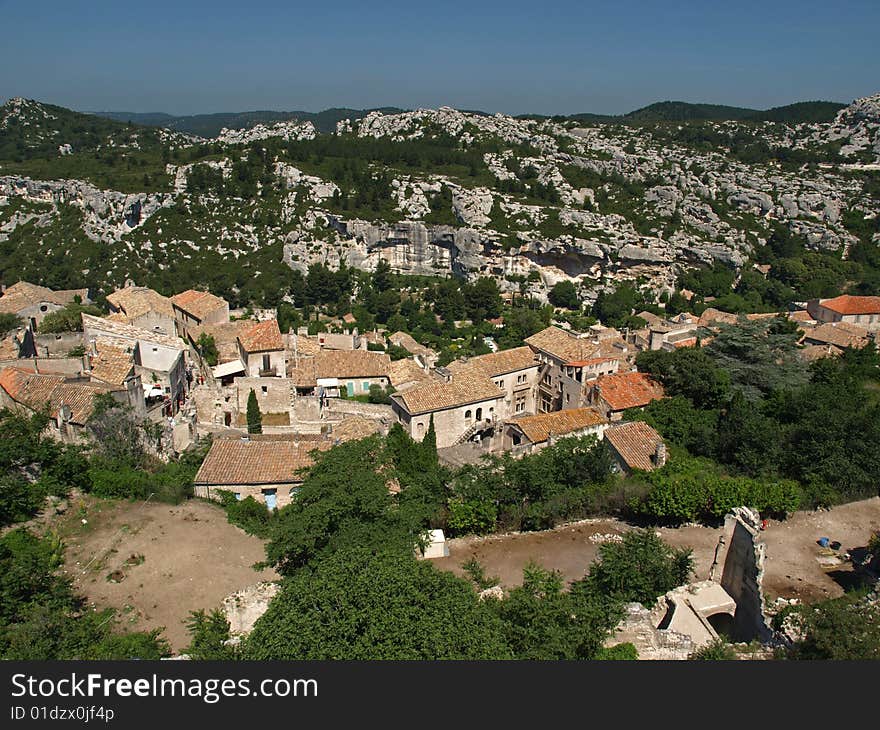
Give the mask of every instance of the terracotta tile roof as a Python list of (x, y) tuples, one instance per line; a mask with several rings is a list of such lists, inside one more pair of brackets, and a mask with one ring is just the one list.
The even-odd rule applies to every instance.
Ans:
[(532, 443), (541, 443), (548, 440), (551, 433), (555, 436), (561, 436), (587, 428), (609, 423), (595, 408), (577, 408), (522, 417), (509, 420), (508, 423), (519, 428)]
[(659, 433), (646, 423), (639, 421), (620, 424), (610, 427), (604, 431), (604, 438), (620, 456), (626, 465), (631, 469), (637, 469), (649, 471), (657, 467), (653, 460), (659, 445), (664, 443)]
[(173, 319), (173, 309), (170, 299), (147, 287), (131, 286), (115, 291), (107, 296), (107, 301), (116, 309), (120, 310), (129, 321), (148, 313), (155, 312)]
[(294, 334), (287, 336), (288, 348), (291, 352), (295, 352), (299, 355), (316, 355), (322, 349), (318, 340), (317, 336), (301, 335)]
[(615, 330), (605, 329), (600, 333), (591, 333), (578, 335), (569, 333), (557, 327), (551, 326), (526, 339), (525, 342), (534, 349), (542, 351), (567, 364), (573, 364), (604, 357), (617, 359), (625, 355), (629, 349), (625, 342)]
[(608, 404), (613, 411), (620, 411), (629, 408), (644, 406), (656, 399), (662, 398), (664, 394), (662, 386), (654, 381), (646, 373), (632, 372), (600, 375), (593, 387), (598, 396)]
[(16, 367), (8, 367), (0, 372), (0, 385), (12, 399), (32, 410), (40, 410), (48, 405), (51, 417), (56, 417), (62, 404), (71, 408), (71, 422), (81, 425), (85, 424), (93, 411), (93, 400), (96, 394), (110, 392), (110, 388), (96, 384), (80, 382), (73, 383), (67, 382), (63, 376), (55, 375), (36, 374)]
[(113, 385), (122, 385), (133, 369), (133, 358), (131, 353), (122, 348), (117, 347), (102, 339), (98, 339), (96, 345), (97, 353), (91, 360), (91, 377)]
[(390, 358), (387, 354), (361, 350), (322, 350), (315, 356), (316, 374), (317, 378), (387, 377), (391, 368)]
[(422, 368), (413, 360), (409, 358), (391, 361), (388, 372), (388, 376), (393, 387), (397, 388), (406, 383), (418, 382), (417, 383), (430, 381), (431, 377), (429, 373)]
[(788, 317), (790, 319), (799, 322), (811, 322), (815, 321), (808, 311), (804, 310), (799, 310), (788, 313)]
[(864, 296), (842, 295), (835, 298), (824, 300), (820, 300), (819, 305), (842, 315), (873, 314), (880, 314), (880, 296)]
[(296, 387), (305, 388), (312, 388), (316, 387), (316, 370), (315, 359), (312, 355), (308, 357), (300, 357), (295, 360), (292, 358), (288, 364), (288, 376), (293, 382)]
[(0, 312), (16, 314), (25, 309), (46, 302), (62, 306), (73, 303), (75, 296), (80, 296), (84, 303), (89, 301), (87, 289), (64, 290), (54, 290), (27, 282), (21, 281), (8, 287), (0, 299)]
[(846, 322), (829, 322), (805, 330), (804, 341), (810, 344), (828, 344), (843, 348), (847, 347), (862, 348), (869, 340), (869, 333), (865, 328)]
[(334, 442), (338, 439), (339, 441), (344, 442), (362, 439), (381, 431), (381, 424), (376, 420), (356, 415), (344, 419), (332, 427), (331, 438)]
[(283, 350), (284, 346), (277, 320), (267, 320), (253, 325), (239, 334), (238, 339), (245, 352), (252, 353)]
[(232, 485), (294, 483), (302, 481), (302, 476), (298, 474), (299, 470), (312, 466), (314, 462), (310, 452), (316, 449), (324, 451), (332, 447), (332, 442), (303, 439), (299, 437), (277, 438), (263, 438), (254, 434), (246, 441), (239, 437), (217, 438), (212, 445), (194, 480), (196, 484), (217, 485)]
[(182, 340), (176, 337), (137, 327), (132, 325), (82, 313), (81, 315), (84, 330), (88, 330), (90, 336), (112, 338), (124, 342), (134, 343), (136, 341), (143, 341), (183, 351), (187, 347)]
[(189, 337), (195, 344), (203, 333), (213, 338), (218, 352), (218, 363), (221, 364), (239, 359), (238, 336), (255, 324), (257, 320), (233, 320), (228, 322), (213, 324), (204, 324), (195, 326), (187, 330)]
[(432, 383), (411, 388), (392, 396), (412, 415), (456, 407), (487, 400), (504, 398), (504, 393), (490, 379), (470, 374), (460, 374), (448, 382)]
[(219, 310), (226, 310), (229, 304), (223, 299), (214, 295), (209, 292), (190, 289), (170, 297), (170, 301), (178, 308), (200, 320)]
[(481, 374), (487, 377), (494, 377), (521, 370), (531, 367), (537, 367), (541, 364), (535, 357), (534, 351), (527, 346), (515, 348), (452, 362), (447, 367), (452, 373), (472, 372)]

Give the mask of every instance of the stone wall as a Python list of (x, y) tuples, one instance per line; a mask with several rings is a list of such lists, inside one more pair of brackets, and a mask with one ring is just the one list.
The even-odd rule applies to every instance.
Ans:
[(763, 643), (769, 642), (773, 636), (764, 613), (764, 599), (762, 585), (765, 554), (765, 544), (759, 539), (760, 525), (760, 515), (749, 508), (739, 507), (725, 517), (725, 534), (726, 550), (723, 557), (723, 571), (720, 584), (738, 605), (734, 617), (732, 641), (747, 641), (757, 639)]
[(34, 335), (34, 343), (39, 357), (60, 356), (65, 357), (71, 349), (84, 346), (83, 336), (83, 332), (63, 332), (65, 333), (43, 334), (38, 334)]

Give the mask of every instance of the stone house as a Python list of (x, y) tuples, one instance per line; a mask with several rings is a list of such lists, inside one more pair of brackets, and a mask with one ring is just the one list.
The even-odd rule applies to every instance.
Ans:
[(880, 332), (880, 296), (864, 296), (842, 295), (831, 299), (813, 299), (808, 302), (807, 309), (812, 318), (819, 322), (844, 322), (860, 326), (871, 332)]
[(551, 326), (524, 340), (541, 363), (536, 394), (536, 411), (544, 412), (583, 407), (589, 404), (587, 396), (592, 383), (600, 376), (618, 372), (622, 366), (628, 367), (635, 354), (634, 348), (626, 343), (616, 330), (599, 326), (584, 334), (573, 333)]
[(593, 434), (601, 439), (604, 431), (609, 425), (609, 421), (594, 408), (579, 408), (511, 418), (504, 423), (503, 445), (504, 451), (511, 451), (518, 455), (529, 453), (540, 450), (553, 443), (557, 439), (563, 437), (579, 437)]
[(84, 337), (87, 354), (94, 356), (100, 349), (99, 340), (129, 354), (134, 364), (134, 371), (141, 377), (148, 414), (161, 410), (162, 414), (170, 416), (177, 412), (185, 399), (188, 388), (186, 356), (187, 346), (178, 338), (153, 331), (145, 330), (113, 320), (82, 314)]
[(814, 327), (803, 326), (804, 335), (800, 343), (805, 345), (832, 346), (841, 350), (847, 347), (859, 349), (865, 346), (870, 341), (870, 332), (863, 326), (853, 324), (847, 321), (827, 322)]
[(210, 325), (221, 324), (229, 321), (229, 304), (223, 299), (208, 292), (191, 289), (172, 296), (170, 300), (173, 306), (173, 312), (178, 334), (182, 337), (186, 337), (191, 328), (203, 325)]
[(659, 433), (646, 423), (639, 421), (616, 424), (604, 430), (604, 440), (614, 460), (616, 470), (628, 474), (636, 470), (650, 471), (661, 467), (666, 463), (667, 455), (665, 443)]
[(277, 320), (269, 320), (262, 322), (257, 322), (238, 335), (239, 357), (244, 367), (245, 374), (249, 377), (286, 377), (286, 359), (284, 346)]
[(3, 290), (3, 294), (0, 298), (0, 313), (13, 314), (21, 318), (32, 330), (36, 330), (47, 314), (58, 311), (78, 300), (85, 305), (91, 302), (87, 289), (55, 290), (23, 281), (19, 281)]
[(47, 409), (52, 421), (48, 429), (54, 437), (68, 443), (81, 443), (86, 437), (86, 427), (94, 410), (94, 398), (100, 394), (109, 393), (121, 403), (128, 403), (128, 392), (124, 389), (116, 389), (100, 384), (58, 375), (40, 374), (12, 366), (0, 370), (0, 406), (19, 412), (32, 413)]
[(511, 415), (534, 413), (536, 409), (535, 395), (541, 364), (530, 347), (523, 346), (453, 362), (446, 367), (453, 375), (469, 373), (491, 379), (497, 387), (505, 392), (505, 410), (498, 416), (504, 418)]
[(147, 287), (133, 286), (127, 286), (108, 295), (107, 300), (114, 320), (143, 329), (171, 336), (175, 335), (175, 319), (172, 303), (170, 299)]
[(664, 397), (663, 387), (644, 373), (633, 372), (603, 375), (596, 379), (591, 385), (588, 396), (590, 405), (597, 408), (603, 415), (611, 421), (621, 420), (624, 411), (631, 408), (643, 407), (652, 401)]
[(428, 368), (434, 367), (439, 358), (439, 354), (435, 351), (421, 344), (406, 332), (398, 331), (388, 336), (388, 340), (391, 344), (402, 348), (406, 350), (419, 361), (422, 366)]
[(448, 381), (417, 385), (391, 396), (392, 408), (397, 420), (415, 441), (421, 441), (428, 429), (433, 417), (438, 447), (445, 448), (477, 436), (481, 437), (493, 433), (504, 417), (505, 411), (505, 393), (491, 379), (473, 374), (462, 374)]
[(329, 396), (337, 395), (344, 390), (348, 396), (367, 395), (371, 385), (377, 385), (385, 389), (390, 383), (391, 360), (387, 354), (363, 350), (322, 350), (314, 358), (316, 383), (320, 391)]
[(122, 347), (117, 346), (114, 341), (98, 338), (93, 345), (92, 351), (86, 354), (87, 372), (91, 381), (117, 389), (124, 389), (128, 394), (128, 403), (139, 417), (146, 416), (146, 393), (143, 387), (141, 374), (136, 371), (133, 353)]
[(329, 440), (309, 439), (300, 436), (254, 435), (247, 436), (222, 436), (215, 439), (194, 479), (194, 496), (220, 501), (220, 491), (229, 491), (239, 500), (251, 497), (271, 510), (285, 506), (293, 500), (303, 480), (302, 471), (314, 465), (312, 451), (326, 451), (334, 445)]

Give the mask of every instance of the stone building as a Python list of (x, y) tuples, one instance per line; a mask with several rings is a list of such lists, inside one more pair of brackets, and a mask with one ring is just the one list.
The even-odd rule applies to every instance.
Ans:
[(285, 506), (293, 500), (303, 480), (302, 472), (314, 463), (312, 451), (324, 451), (332, 447), (332, 442), (325, 439), (308, 439), (301, 436), (252, 435), (248, 436), (222, 436), (215, 439), (194, 480), (194, 492), (195, 496), (219, 501), (221, 491), (231, 492), (239, 500), (251, 497), (271, 510)]
[(507, 420), (504, 425), (503, 444), (504, 451), (511, 451), (517, 455), (532, 453), (554, 443), (556, 439), (564, 437), (577, 437), (595, 434), (600, 440), (609, 423), (595, 408), (579, 408), (517, 417)]
[(635, 355), (634, 349), (624, 341), (616, 330), (599, 326), (586, 333), (573, 333), (551, 326), (524, 340), (542, 365), (539, 372), (536, 399), (537, 411), (544, 412), (583, 407), (589, 405), (587, 397), (590, 385), (599, 376), (617, 372), (624, 367), (628, 368)]
[(818, 322), (844, 322), (862, 327), (871, 332), (880, 332), (880, 296), (864, 296), (842, 295), (831, 299), (814, 299), (808, 302), (807, 309), (810, 315)]
[(0, 298), (0, 313), (13, 314), (19, 317), (35, 331), (47, 314), (61, 310), (78, 300), (84, 304), (90, 303), (87, 289), (62, 290), (53, 290), (24, 281), (20, 281), (2, 290), (3, 294)]
[(323, 394), (333, 397), (340, 394), (343, 389), (348, 396), (367, 395), (372, 384), (386, 389), (390, 383), (391, 360), (387, 354), (363, 350), (327, 350), (321, 349), (314, 358), (316, 384)]
[(666, 446), (660, 434), (648, 424), (640, 421), (612, 425), (604, 430), (604, 440), (615, 462), (617, 470), (627, 474), (635, 470), (650, 471), (665, 465), (667, 456)]
[(631, 408), (643, 407), (652, 401), (664, 397), (663, 387), (644, 373), (633, 372), (602, 375), (590, 384), (587, 399), (590, 405), (596, 407), (607, 418), (611, 421), (617, 421), (622, 419), (624, 411)]
[(170, 299), (149, 288), (131, 285), (107, 295), (107, 301), (111, 311), (111, 319), (143, 329), (171, 336), (175, 335), (175, 320), (173, 306)]
[(286, 377), (286, 360), (284, 344), (276, 319), (256, 323), (238, 335), (239, 357), (244, 368), (246, 375), (250, 377)]
[(172, 296), (170, 300), (173, 306), (173, 312), (178, 334), (182, 337), (186, 337), (190, 329), (203, 325), (212, 325), (221, 324), (229, 321), (229, 304), (223, 299), (208, 292), (191, 289)]
[(100, 394), (109, 393), (121, 403), (127, 403), (128, 395), (126, 389), (115, 389), (104, 385), (58, 375), (40, 374), (12, 366), (0, 370), (0, 406), (19, 412), (32, 413), (47, 409), (51, 418), (50, 431), (59, 440), (70, 443), (79, 443), (85, 438), (85, 430), (94, 410), (94, 398)]
[(505, 411), (505, 394), (491, 379), (473, 374), (463, 374), (446, 381), (415, 386), (391, 396), (393, 412), (398, 421), (414, 440), (421, 441), (428, 429), (433, 417), (438, 449), (452, 446), (474, 437), (492, 434), (503, 420)]
[(536, 409), (535, 394), (541, 364), (530, 347), (523, 346), (453, 362), (446, 369), (454, 375), (471, 374), (491, 379), (497, 387), (505, 392), (505, 410), (498, 416), (504, 418), (511, 415), (534, 413)]

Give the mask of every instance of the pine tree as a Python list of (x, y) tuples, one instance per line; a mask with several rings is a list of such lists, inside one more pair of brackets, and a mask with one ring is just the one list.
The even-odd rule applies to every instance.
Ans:
[(262, 418), (255, 392), (252, 388), (248, 396), (247, 407), (247, 425), (248, 433), (255, 434), (262, 434)]

